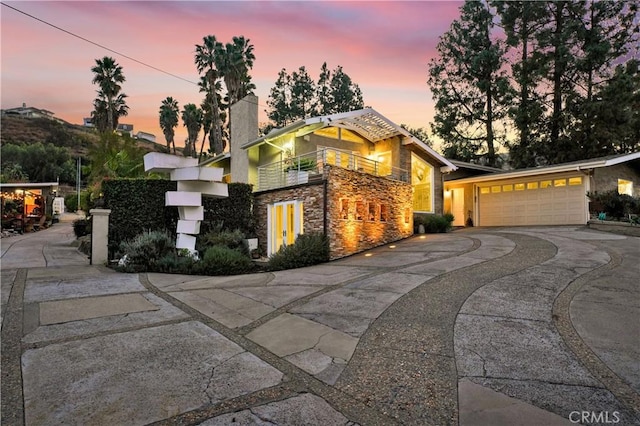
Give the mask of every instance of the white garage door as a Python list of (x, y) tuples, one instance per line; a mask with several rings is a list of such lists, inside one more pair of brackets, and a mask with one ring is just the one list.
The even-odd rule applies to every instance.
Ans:
[(571, 176), (567, 177), (549, 179), (545, 178), (489, 182), (478, 185), (479, 209), (479, 226), (550, 225), (582, 224), (586, 222), (587, 212), (585, 179), (580, 176)]

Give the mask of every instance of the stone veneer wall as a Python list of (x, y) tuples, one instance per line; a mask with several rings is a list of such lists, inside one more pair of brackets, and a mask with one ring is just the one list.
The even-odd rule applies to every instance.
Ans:
[(633, 195), (637, 197), (640, 196), (640, 161), (635, 161), (637, 162), (625, 163), (608, 167), (594, 168), (591, 186), (591, 192), (604, 192), (612, 190), (617, 190), (618, 186), (618, 179), (623, 179), (633, 181)]
[(299, 200), (303, 202), (303, 233), (307, 233), (316, 232), (323, 233), (324, 229), (324, 181), (316, 183), (299, 185), (298, 186), (262, 192), (254, 194), (254, 212), (256, 220), (256, 232), (259, 242), (260, 247), (266, 254), (268, 239), (267, 206), (274, 203)]
[[(332, 260), (350, 255), (411, 236), (413, 232), (412, 188), (410, 184), (377, 177), (356, 171), (352, 171), (337, 167), (326, 166), (326, 171), (328, 190), (328, 219), (327, 228), (330, 244), (330, 255)], [(356, 219), (357, 202), (363, 202), (365, 217), (361, 220)], [(381, 205), (387, 206), (388, 212), (388, 218), (386, 222), (380, 221)], [(347, 220), (343, 218), (342, 200), (348, 200)], [(375, 214), (373, 220), (369, 220), (369, 203), (374, 206)]]
[[(413, 232), (412, 190), (411, 184), (395, 181), (337, 167), (325, 166), (324, 175), (327, 187), (327, 232), (330, 243), (330, 259), (337, 259), (409, 237)], [(303, 202), (303, 233), (324, 232), (324, 182), (308, 184), (255, 194), (254, 210), (256, 217), (256, 231), (261, 248), (266, 252), (267, 246), (267, 205), (279, 202), (299, 200)], [(358, 202), (363, 203), (365, 216), (363, 220), (356, 220), (356, 207)], [(380, 221), (381, 205), (387, 206), (387, 222)], [(342, 200), (348, 200), (347, 220), (342, 217)], [(369, 204), (373, 204), (374, 216), (373, 220), (369, 219)]]

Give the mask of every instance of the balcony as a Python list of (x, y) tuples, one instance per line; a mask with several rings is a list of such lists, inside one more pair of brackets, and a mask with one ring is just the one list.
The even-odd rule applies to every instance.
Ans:
[(311, 182), (322, 178), (324, 171), (324, 165), (330, 165), (399, 181), (409, 182), (409, 173), (405, 170), (393, 167), (380, 162), (345, 151), (333, 148), (324, 148), (324, 149), (262, 166), (258, 167), (258, 182), (256, 190), (261, 191), (287, 187)]

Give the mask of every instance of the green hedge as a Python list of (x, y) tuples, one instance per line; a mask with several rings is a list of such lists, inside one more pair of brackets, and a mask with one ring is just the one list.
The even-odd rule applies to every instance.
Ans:
[(228, 186), (229, 198), (204, 198), (203, 202), (204, 208), (204, 220), (201, 226), (201, 236), (212, 231), (231, 231), (240, 230), (245, 236), (245, 238), (255, 238), (255, 218), (253, 214), (253, 205), (254, 201), (252, 185), (241, 183), (230, 183)]
[[(114, 258), (121, 243), (133, 239), (144, 231), (169, 231), (174, 238), (179, 217), (177, 207), (165, 207), (165, 191), (174, 191), (178, 188), (176, 182), (167, 180), (137, 179), (115, 179), (103, 181), (104, 207), (111, 210), (109, 225), (109, 246), (110, 258)], [(204, 198), (204, 221), (201, 226), (201, 235), (213, 229), (232, 230), (238, 229), (248, 237), (255, 235), (255, 222), (252, 211), (253, 199), (251, 184), (233, 183), (229, 185), (229, 197), (220, 199)]]

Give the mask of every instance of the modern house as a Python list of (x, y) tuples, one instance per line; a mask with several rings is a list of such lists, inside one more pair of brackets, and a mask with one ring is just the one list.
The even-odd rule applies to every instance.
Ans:
[(258, 238), (267, 255), (275, 252), (284, 244), (291, 244), (301, 233), (320, 232), (329, 237), (331, 258), (335, 259), (405, 238), (413, 234), (413, 213), (438, 214), (443, 213), (443, 193), (444, 175), (458, 168), (407, 131), (371, 108), (301, 120), (258, 138), (258, 99), (251, 95), (231, 107), (231, 150), (206, 162), (211, 165), (224, 168), (228, 181), (249, 183), (254, 186)]
[(463, 177), (445, 182), (445, 210), (453, 213), (456, 218), (461, 215), (466, 218), (471, 218), (476, 226), (560, 225), (586, 224), (590, 218), (588, 192), (602, 192), (616, 189), (621, 194), (640, 196), (640, 152), (547, 166), (499, 172), (488, 170), (485, 174)]

